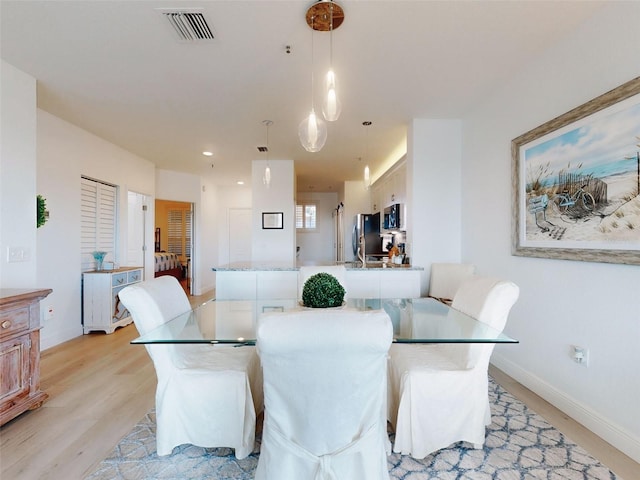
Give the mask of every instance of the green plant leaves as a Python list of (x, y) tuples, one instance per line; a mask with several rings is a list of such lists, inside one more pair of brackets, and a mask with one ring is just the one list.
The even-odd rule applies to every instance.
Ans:
[(341, 306), (344, 300), (345, 290), (339, 282), (336, 277), (327, 273), (318, 273), (308, 278), (304, 285), (302, 295), (302, 299), (304, 306), (315, 308), (325, 308)]

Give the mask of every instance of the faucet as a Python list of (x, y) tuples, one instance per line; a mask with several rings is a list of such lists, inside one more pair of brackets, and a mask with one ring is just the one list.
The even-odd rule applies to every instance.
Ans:
[(362, 263), (362, 268), (366, 268), (366, 247), (365, 238), (364, 234), (361, 234), (359, 239), (358, 258)]

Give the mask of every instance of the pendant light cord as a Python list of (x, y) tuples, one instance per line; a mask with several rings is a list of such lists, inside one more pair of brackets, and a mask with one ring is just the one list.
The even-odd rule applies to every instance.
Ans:
[(314, 111), (314, 98), (313, 94), (314, 90), (314, 34), (313, 36), (314, 28), (314, 24), (315, 16), (312, 16), (311, 21), (311, 78), (311, 106)]

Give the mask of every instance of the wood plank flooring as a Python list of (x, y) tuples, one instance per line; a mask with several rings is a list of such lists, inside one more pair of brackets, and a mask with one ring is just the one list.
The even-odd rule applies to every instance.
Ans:
[[(128, 343), (139, 334), (132, 324), (109, 335), (97, 333), (79, 337), (43, 352), (41, 362), (41, 386), (50, 396), (41, 408), (24, 414), (0, 428), (0, 480), (64, 479), (80, 479), (92, 471), (95, 467), (132, 428), (154, 404), (156, 379), (153, 366), (143, 346)], [(611, 446), (500, 371), (492, 367), (491, 373), (498, 383), (543, 416), (551, 423), (626, 480), (637, 478), (640, 465)], [(193, 304), (206, 300), (206, 295), (191, 298)]]

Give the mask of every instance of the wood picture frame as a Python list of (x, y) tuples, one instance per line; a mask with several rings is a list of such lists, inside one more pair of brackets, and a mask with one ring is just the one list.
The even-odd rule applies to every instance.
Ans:
[(512, 140), (511, 144), (512, 164), (512, 191), (514, 203), (512, 211), (512, 255), (521, 256), (640, 265), (640, 76)]

